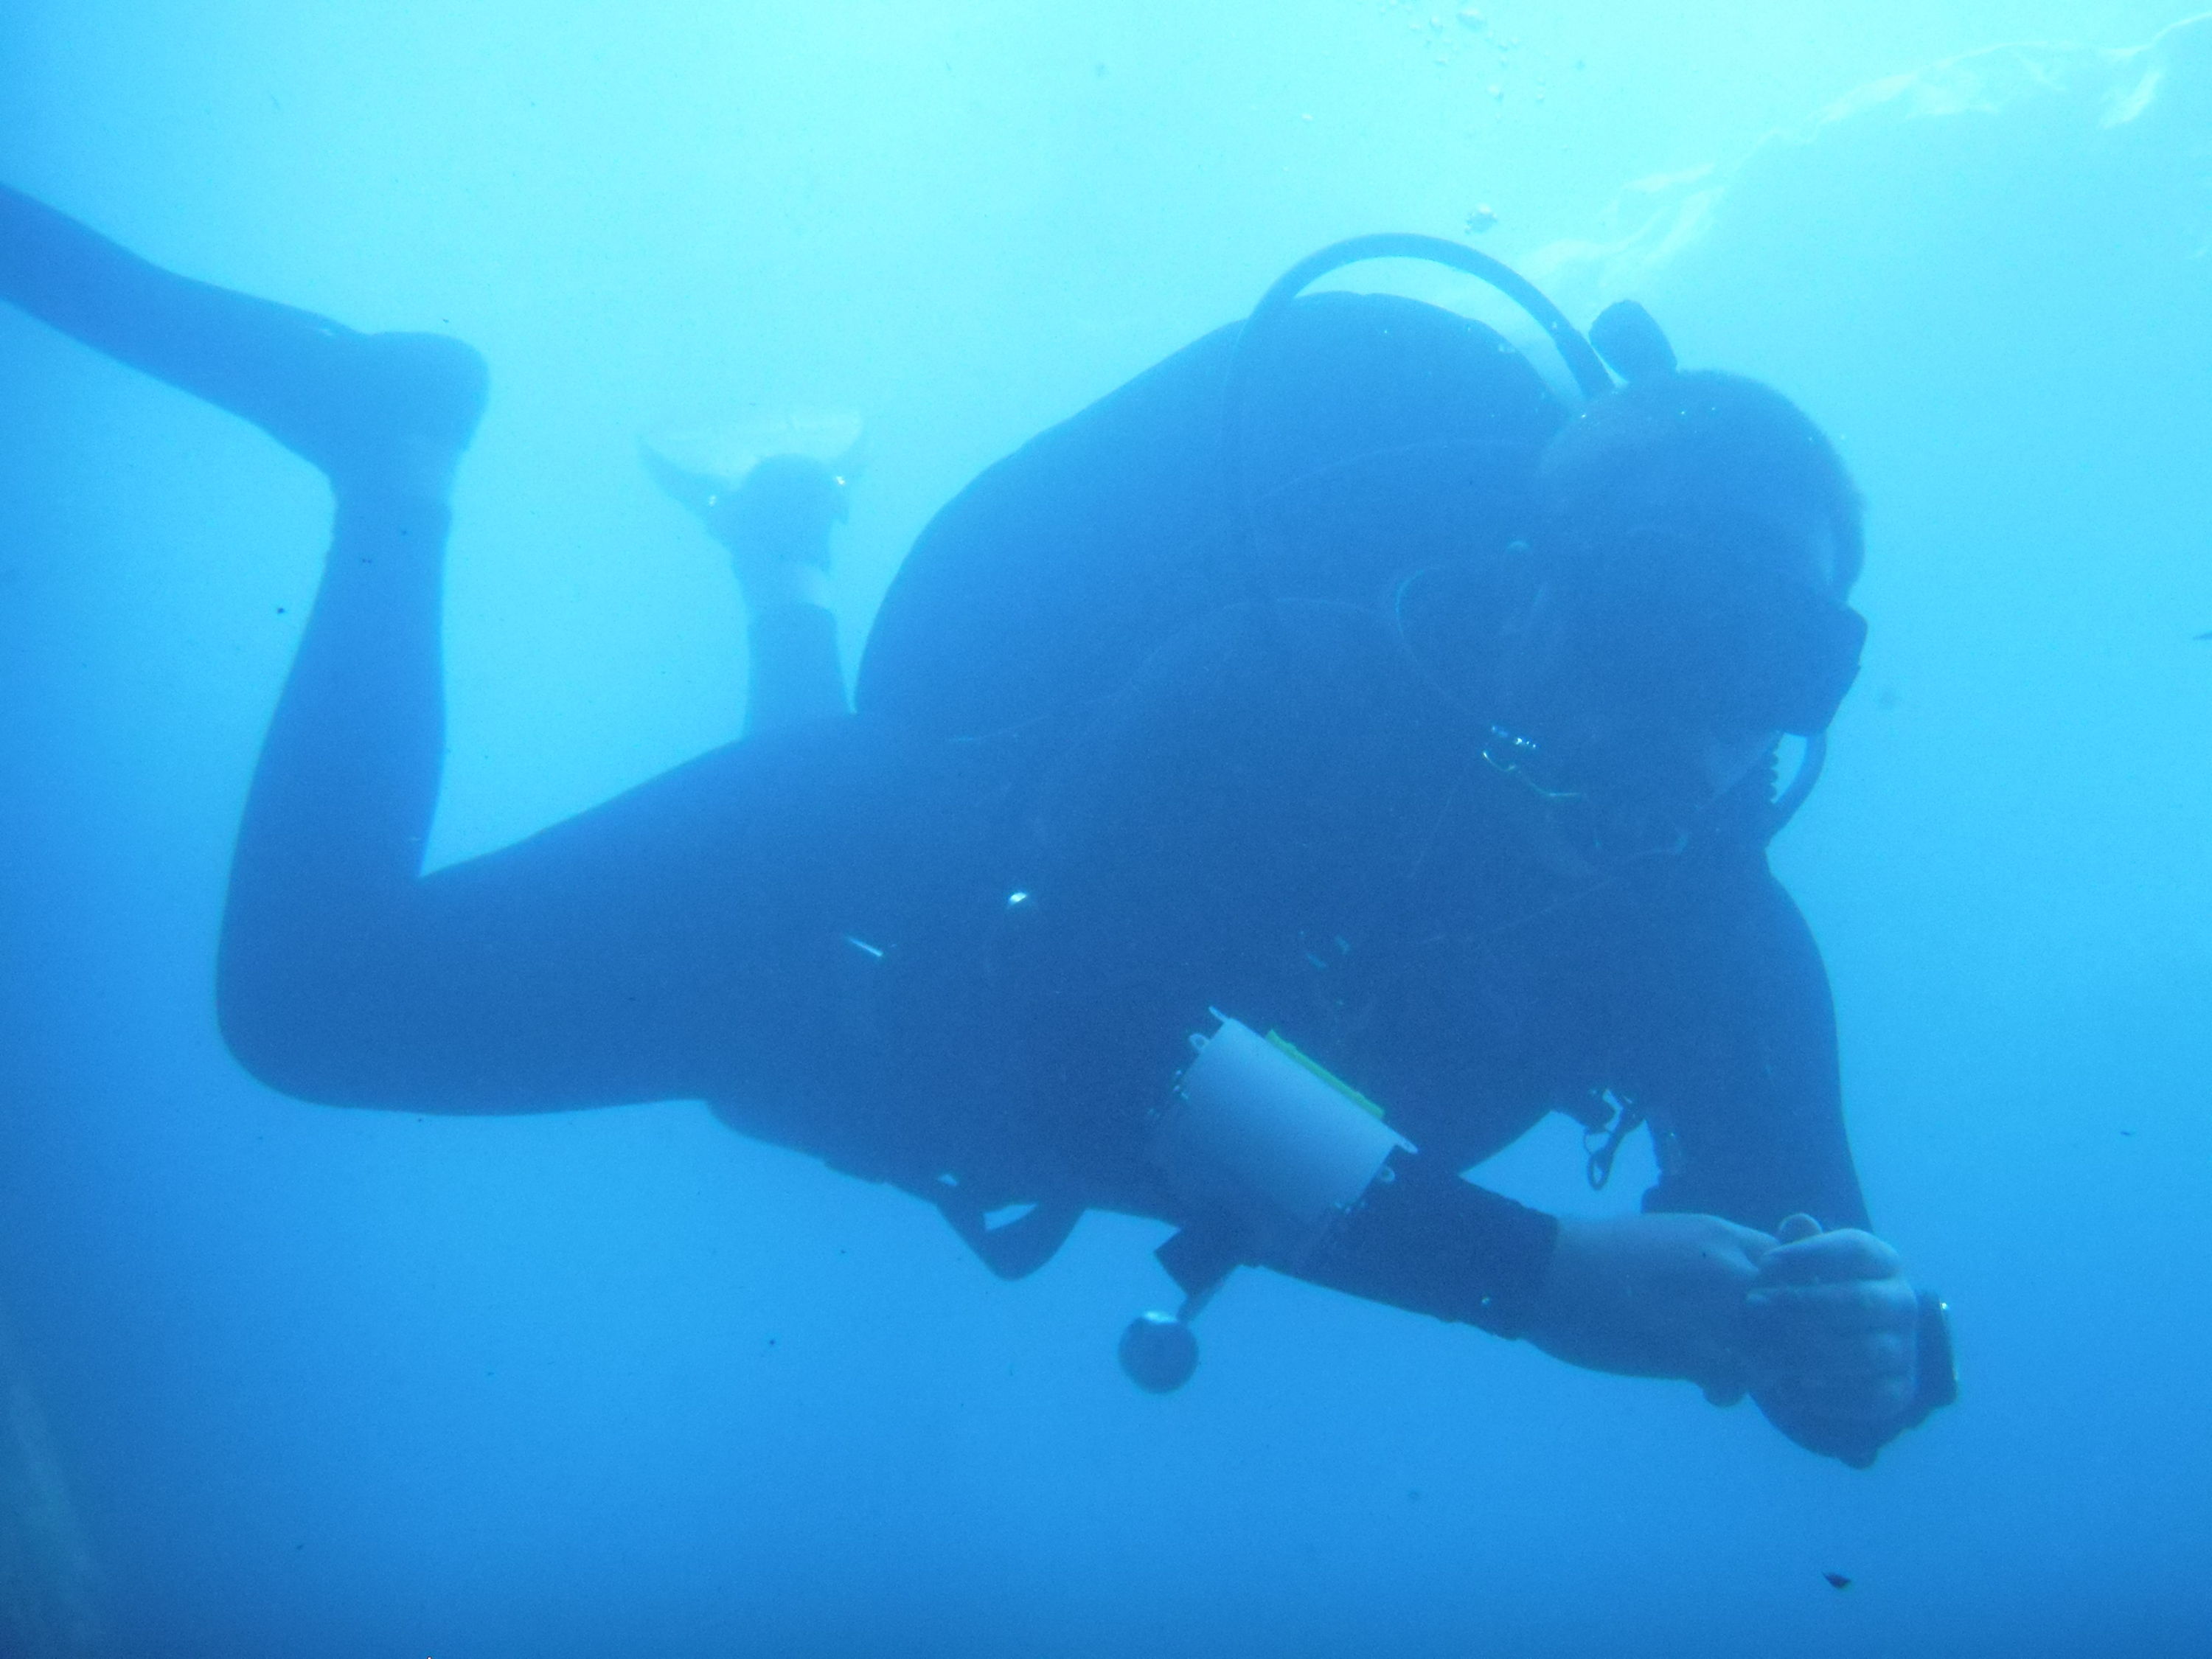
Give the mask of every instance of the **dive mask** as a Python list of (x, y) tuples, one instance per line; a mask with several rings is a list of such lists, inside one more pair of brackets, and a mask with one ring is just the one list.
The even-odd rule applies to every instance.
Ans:
[(1786, 732), (1818, 743), (1857, 674), (1867, 626), (1858, 613), (1788, 574), (1786, 561), (1739, 533), (1723, 542), (1650, 529), (1619, 538), (1602, 556), (1564, 572), (1547, 584), (1503, 673), (1484, 759), (1546, 800), (1568, 836), (1593, 856), (1613, 856), (1679, 848), (1725, 794), (1703, 763), (1705, 749)]
[(1670, 531), (1644, 529), (1620, 538), (1602, 556), (1556, 580), (1540, 604), (1539, 626), (1545, 631), (1542, 698), (1571, 720), (1636, 711), (1701, 729), (1724, 739), (1771, 731), (1809, 737), (1826, 730), (1857, 674), (1867, 629), (1859, 614), (1788, 573), (1782, 556), (1738, 532), (1723, 544)]

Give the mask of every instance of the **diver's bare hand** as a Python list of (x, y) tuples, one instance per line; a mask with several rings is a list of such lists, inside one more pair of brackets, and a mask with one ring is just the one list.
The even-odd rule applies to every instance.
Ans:
[(1562, 1219), (1557, 1246), (1527, 1334), (1545, 1352), (1584, 1368), (1628, 1375), (1683, 1378), (1699, 1383), (1717, 1404), (1740, 1401), (1753, 1379), (1741, 1358), (1745, 1297), (1776, 1241), (1767, 1234), (1708, 1215), (1656, 1213), (1597, 1220)]
[(1753, 1376), (1751, 1395), (1777, 1429), (1808, 1449), (1863, 1468), (1907, 1419), (1916, 1397), (1918, 1305), (1896, 1251), (1870, 1233), (1851, 1229), (1823, 1231), (1810, 1217), (1793, 1216), (1783, 1224), (1780, 1243), (1765, 1254), (1745, 1302), (1745, 1348)]

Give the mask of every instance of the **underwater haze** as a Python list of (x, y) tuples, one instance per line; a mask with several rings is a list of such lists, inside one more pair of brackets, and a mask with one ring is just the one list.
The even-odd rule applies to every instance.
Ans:
[[(304, 1106), (252, 1081), (221, 1043), (211, 984), (230, 841), (326, 545), (326, 486), (261, 434), (0, 309), (0, 1438), (12, 1446), (0, 1624), (26, 1655), (562, 1659), (574, 1656), (2179, 1655), (2211, 1651), (2212, 763), (2212, 23), (2148, 0), (1746, 0), (1034, 5), (976, 0), (298, 6), (271, 0), (14, 0), (0, 17), (0, 176), (170, 268), (373, 328), (456, 333), (492, 364), (491, 409), (461, 475), (446, 617), (451, 746), (432, 863), (498, 848), (736, 736), (744, 714), (745, 623), (725, 559), (639, 466), (639, 434), (802, 408), (858, 410), (868, 430), (837, 572), (848, 657), (916, 531), (980, 468), (1251, 304), (1300, 255), (1370, 229), (1452, 235), (1515, 263), (1582, 325), (1622, 296), (1649, 305), (1688, 363), (1771, 380), (1831, 430), (1869, 499), (1868, 653), (1819, 791), (1774, 849), (1835, 981), (1850, 1130), (1876, 1228), (1954, 1309), (1962, 1395), (1862, 1473), (1814, 1456), (1688, 1385), (1593, 1376), (1514, 1344), (1257, 1272), (1238, 1274), (1205, 1316), (1206, 1362), (1179, 1395), (1140, 1394), (1115, 1364), (1122, 1324), (1171, 1298), (1154, 1224), (1094, 1213), (1034, 1278), (995, 1280), (926, 1205), (732, 1133), (697, 1103), (476, 1120)], [(1579, 1131), (1556, 1118), (1483, 1176), (1530, 1203), (1588, 1212), (1632, 1206), (1653, 1165), (1638, 1144), (1601, 1197), (1582, 1188)], [(1420, 274), (1365, 266), (1335, 283), (1423, 293), (1499, 320), (1494, 303)]]

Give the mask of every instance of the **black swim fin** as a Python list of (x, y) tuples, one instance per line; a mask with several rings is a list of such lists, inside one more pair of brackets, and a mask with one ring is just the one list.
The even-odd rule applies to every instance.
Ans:
[(313, 313), (197, 282), (157, 267), (64, 214), (0, 185), (0, 297), (104, 355), (252, 422), (335, 478), (375, 466), (398, 437), (458, 451), (470, 441), (484, 408), (488, 378), (482, 357), (460, 341), (428, 334), (361, 334)]

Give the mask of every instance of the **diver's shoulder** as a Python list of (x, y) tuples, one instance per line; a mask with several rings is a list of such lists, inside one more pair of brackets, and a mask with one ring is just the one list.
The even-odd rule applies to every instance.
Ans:
[(1378, 608), (1322, 599), (1285, 598), (1242, 600), (1216, 608), (1185, 625), (1163, 643), (1159, 655), (1231, 659), (1276, 678), (1296, 670), (1340, 672), (1388, 666), (1397, 653), (1392, 629)]
[(1439, 726), (1457, 729), (1468, 724), (1464, 712), (1441, 701), (1410, 660), (1393, 623), (1378, 608), (1323, 600), (1288, 599), (1227, 605), (1188, 624), (1159, 647), (1140, 678), (1150, 684), (1137, 693), (1139, 702), (1170, 702), (1209, 721), (1270, 732), (1274, 741), (1310, 745), (1336, 740), (1389, 745), (1435, 735)]

